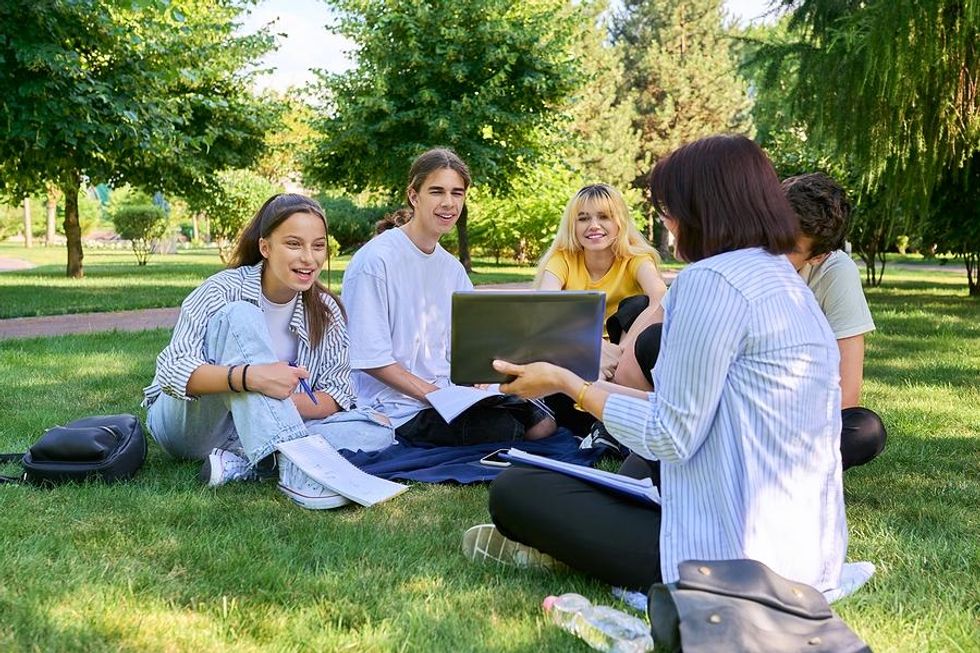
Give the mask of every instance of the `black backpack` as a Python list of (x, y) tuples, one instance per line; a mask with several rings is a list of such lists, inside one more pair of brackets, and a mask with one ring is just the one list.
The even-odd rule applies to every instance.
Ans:
[(19, 478), (0, 476), (0, 482), (24, 482), (36, 485), (53, 485), (75, 481), (98, 480), (112, 482), (130, 479), (144, 463), (147, 451), (147, 445), (139, 418), (130, 414), (86, 417), (48, 430), (26, 453), (0, 454), (0, 461), (20, 461), (24, 471)]

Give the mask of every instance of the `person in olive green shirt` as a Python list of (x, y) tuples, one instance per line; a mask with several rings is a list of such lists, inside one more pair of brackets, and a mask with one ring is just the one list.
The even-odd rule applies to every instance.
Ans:
[(843, 190), (833, 179), (821, 173), (811, 173), (785, 179), (782, 184), (789, 200), (800, 221), (800, 233), (795, 250), (787, 256), (814, 294), (831, 327), (839, 346), (842, 419), (841, 450), (844, 469), (866, 463), (879, 455), (885, 446), (886, 431), (880, 417), (872, 411), (860, 406), (866, 333), (873, 331), (875, 326), (863, 292), (860, 273), (855, 263), (843, 249), (851, 208)]

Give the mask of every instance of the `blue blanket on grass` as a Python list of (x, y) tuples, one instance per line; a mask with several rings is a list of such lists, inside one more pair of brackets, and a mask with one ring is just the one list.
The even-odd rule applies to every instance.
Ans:
[(479, 462), (482, 457), (500, 448), (516, 447), (527, 452), (571, 463), (592, 466), (602, 455), (602, 448), (579, 449), (579, 441), (566, 429), (562, 428), (550, 437), (535, 441), (508, 441), (459, 446), (437, 446), (415, 445), (399, 442), (385, 449), (375, 452), (353, 452), (345, 450), (339, 452), (353, 464), (365, 472), (390, 480), (401, 480), (431, 483), (454, 482), (465, 484), (492, 480), (503, 468), (483, 465)]

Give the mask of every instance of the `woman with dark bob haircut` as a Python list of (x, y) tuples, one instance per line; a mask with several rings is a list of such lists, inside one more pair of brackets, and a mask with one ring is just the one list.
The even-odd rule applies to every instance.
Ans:
[(581, 378), (568, 370), (543, 362), (519, 365), (497, 360), (494, 367), (516, 378), (501, 390), (530, 398), (562, 392), (603, 422), (614, 437), (633, 451), (653, 478), (659, 464), (660, 505), (640, 501), (564, 475), (535, 468), (512, 468), (502, 473), (491, 486), (489, 509), (494, 523), (473, 527), (464, 536), (464, 550), (470, 557), (525, 565), (562, 563), (617, 586), (645, 589), (656, 581), (676, 582), (679, 563), (686, 560), (756, 559), (785, 577), (823, 591), (838, 587), (847, 544), (839, 449), (840, 405), (837, 345), (816, 300), (784, 255), (793, 248), (796, 222), (770, 163), (757, 145), (743, 136), (711, 136), (682, 147), (657, 163), (651, 179), (652, 198), (666, 226), (676, 237), (678, 254), (689, 262), (666, 293), (661, 353), (653, 370), (654, 392), (645, 392)]

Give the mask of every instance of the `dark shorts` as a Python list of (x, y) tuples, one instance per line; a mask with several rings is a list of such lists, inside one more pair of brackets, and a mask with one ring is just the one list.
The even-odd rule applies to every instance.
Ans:
[[(629, 330), (635, 320), (649, 304), (649, 298), (643, 294), (629, 297), (620, 302), (616, 312), (606, 321), (606, 326), (611, 342), (618, 344), (623, 334)], [(634, 354), (643, 374), (652, 387), (652, 370), (659, 356), (662, 328), (662, 323), (657, 323), (649, 326), (639, 334), (634, 342)]]
[(540, 402), (528, 401), (512, 395), (504, 395), (486, 400), (468, 409), (448, 423), (432, 408), (422, 410), (413, 418), (396, 429), (396, 436), (412, 444), (426, 444), (440, 446), (455, 446), (500, 441), (514, 441), (523, 439), (526, 431), (545, 419), (553, 416)]

